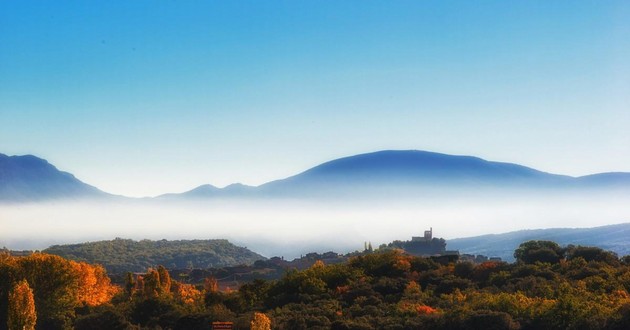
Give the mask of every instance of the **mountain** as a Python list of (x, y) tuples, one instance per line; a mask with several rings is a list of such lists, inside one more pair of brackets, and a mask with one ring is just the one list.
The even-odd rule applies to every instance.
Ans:
[[(342, 197), (366, 195), (370, 194), (385, 198), (417, 194), (431, 195), (442, 192), (452, 194), (489, 191), (501, 193), (510, 190), (532, 190), (538, 192), (555, 190), (570, 191), (619, 191), (630, 192), (630, 173), (601, 173), (577, 178), (568, 176), (548, 173), (516, 164), (490, 161), (470, 156), (461, 156), (414, 150), (387, 150), (346, 157), (327, 162), (290, 177), (270, 182), (257, 187), (235, 184), (220, 188), (207, 184), (186, 192), (161, 195), (159, 199), (249, 198), (272, 197), (292, 197), (296, 198), (313, 196)], [(70, 174), (60, 171), (44, 160), (33, 156), (7, 156), (0, 153), (0, 201), (34, 201), (50, 199), (112, 196), (80, 181)]]
[(289, 178), (268, 183), (259, 187), (262, 191), (273, 192), (285, 191), (294, 192), (301, 190), (330, 189), (360, 188), (362, 190), (366, 188), (397, 187), (408, 188), (481, 187), (509, 186), (522, 187), (536, 186), (541, 187), (552, 187), (571, 183), (573, 178), (566, 176), (547, 173), (515, 164), (487, 161), (480, 158), (468, 156), (457, 156), (417, 150), (388, 150), (347, 157), (327, 162)]
[(352, 196), (370, 194), (385, 198), (419, 194), (430, 195), (445, 193), (449, 195), (473, 193), (518, 191), (539, 192), (579, 192), (590, 191), (595, 188), (606, 191), (619, 191), (630, 192), (630, 173), (604, 173), (581, 177), (574, 177), (543, 172), (532, 168), (510, 163), (488, 161), (477, 157), (452, 155), (416, 150), (388, 150), (347, 157), (330, 161), (288, 178), (271, 182), (257, 187), (257, 195), (268, 196)]
[(616, 172), (611, 172), (609, 173), (603, 173), (584, 176), (577, 178), (577, 179), (582, 185), (595, 188), (597, 187), (606, 188), (616, 187), (617, 188), (626, 188), (630, 187), (630, 173)]
[(31, 155), (19, 156), (8, 156), (0, 153), (0, 201), (36, 201), (67, 198), (86, 198), (111, 196), (79, 180), (69, 173), (60, 171), (45, 160)]
[(146, 271), (150, 267), (161, 265), (170, 268), (200, 268), (234, 266), (245, 264), (252, 264), (258, 260), (262, 260), (267, 258), (253, 252), (246, 248), (237, 246), (223, 239), (205, 240), (177, 240), (173, 241), (161, 240), (157, 241), (147, 240), (137, 241), (117, 238), (109, 241), (102, 241), (68, 245), (58, 245), (52, 246), (42, 252), (61, 256), (68, 259), (101, 264), (106, 268), (109, 273), (140, 272)]
[(563, 246), (570, 244), (588, 246), (594, 246), (615, 252), (620, 256), (622, 256), (630, 254), (630, 223), (623, 224), (612, 225), (590, 228), (563, 228), (528, 230), (523, 230), (499, 234), (492, 234), (473, 237), (453, 239), (447, 241), (447, 245), (450, 250), (458, 250), (462, 253), (475, 254), (480, 254), (488, 256), (497, 256), (507, 261), (514, 261), (513, 252), (522, 243), (529, 240), (546, 240), (553, 241)]
[(445, 192), (450, 194), (473, 191), (478, 192), (489, 191), (502, 192), (513, 189), (541, 191), (589, 191), (593, 189), (630, 191), (630, 173), (603, 173), (580, 177), (574, 177), (548, 173), (516, 164), (490, 161), (475, 157), (452, 155), (416, 150), (387, 150), (336, 159), (314, 167), (296, 175), (267, 183), (257, 187), (239, 185), (239, 190), (232, 186), (221, 189), (210, 185), (200, 186), (190, 191), (179, 194), (168, 194), (160, 197), (177, 198), (191, 198), (280, 197), (330, 196), (337, 197), (376, 194), (382, 197), (388, 197), (419, 193), (430, 194)]
[(174, 199), (188, 199), (218, 197), (242, 197), (253, 196), (256, 190), (256, 187), (244, 185), (239, 183), (235, 183), (222, 188), (207, 184), (199, 186), (189, 191), (182, 193), (171, 193), (158, 196), (157, 199), (165, 199), (169, 198)]

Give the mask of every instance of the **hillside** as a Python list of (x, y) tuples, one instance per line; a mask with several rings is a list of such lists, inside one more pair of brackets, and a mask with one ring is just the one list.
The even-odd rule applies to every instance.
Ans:
[(464, 238), (452, 239), (447, 241), (449, 249), (455, 249), (460, 251), (460, 253), (479, 254), (490, 256), (497, 256), (507, 261), (514, 261), (513, 252), (522, 242), (530, 240), (550, 240), (564, 246), (570, 244), (588, 246), (594, 246), (615, 252), (620, 256), (630, 255), (630, 223), (623, 224), (612, 225), (590, 228), (563, 228), (528, 230), (524, 230), (499, 234), (495, 234)]
[(0, 153), (0, 201), (37, 201), (54, 199), (73, 198), (86, 198), (111, 196), (79, 180), (69, 173), (60, 171), (54, 166), (50, 164), (45, 160), (31, 155), (19, 156), (8, 156)]
[(251, 263), (266, 258), (243, 247), (239, 247), (223, 239), (209, 240), (178, 240), (172, 241), (162, 240), (158, 241), (144, 240), (138, 241), (117, 238), (109, 241), (102, 241), (68, 245), (58, 245), (52, 246), (42, 252), (61, 256), (71, 260), (102, 264), (111, 273), (118, 273), (130, 271), (135, 272), (146, 271), (147, 268), (163, 265), (169, 268), (201, 268), (231, 266)]

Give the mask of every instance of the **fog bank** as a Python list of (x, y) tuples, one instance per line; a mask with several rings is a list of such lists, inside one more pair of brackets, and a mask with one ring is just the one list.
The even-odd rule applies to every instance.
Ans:
[(103, 202), (76, 202), (0, 205), (0, 245), (13, 250), (32, 249), (43, 249), (53, 244), (62, 244), (111, 239), (118, 237), (136, 239), (207, 239), (224, 238), (268, 257), (276, 255), (292, 259), (308, 252), (336, 251), (343, 253), (361, 249), (365, 240), (376, 246), (396, 240), (407, 240), (432, 226), (435, 236), (448, 239), (524, 229), (564, 227), (591, 227), (630, 221), (630, 207), (627, 198), (618, 196), (599, 196), (595, 198), (587, 196), (555, 197), (546, 196), (523, 198), (473, 198), (387, 201), (369, 200), (350, 203), (339, 202), (281, 200), (220, 200), (189, 202), (133, 201)]

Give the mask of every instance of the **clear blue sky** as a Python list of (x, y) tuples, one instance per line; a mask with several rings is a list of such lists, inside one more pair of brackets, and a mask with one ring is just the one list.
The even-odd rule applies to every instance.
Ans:
[(236, 181), (252, 185), (288, 176), (328, 159), (382, 149), (418, 149), (480, 156), (487, 159), (514, 162), (557, 173), (576, 175), (607, 171), (630, 171), (630, 1), (101, 1), (0, 1), (0, 152), (8, 154), (35, 154), (108, 192), (137, 196), (187, 190), (205, 182), (222, 186)]

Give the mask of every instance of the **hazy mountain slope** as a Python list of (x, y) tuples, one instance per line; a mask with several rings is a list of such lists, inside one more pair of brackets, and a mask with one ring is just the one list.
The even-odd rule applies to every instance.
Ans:
[(70, 173), (60, 171), (45, 160), (31, 155), (19, 156), (8, 156), (0, 153), (0, 201), (32, 201), (67, 198), (98, 197), (111, 196), (94, 187), (84, 183), (77, 179)]
[(159, 199), (176, 199), (191, 198), (230, 197), (241, 197), (252, 196), (256, 191), (256, 187), (249, 186), (237, 183), (221, 188), (208, 184), (199, 186), (191, 190), (181, 193), (171, 193), (158, 196)]
[(239, 247), (225, 240), (220, 239), (210, 240), (181, 240), (169, 241), (165, 240), (155, 241), (147, 240), (135, 241), (127, 239), (117, 239), (109, 241), (102, 241), (68, 245), (56, 245), (50, 247), (42, 252), (58, 255), (68, 259), (101, 264), (111, 273), (118, 273), (130, 271), (135, 272), (145, 271), (149, 267), (160, 265), (170, 268), (199, 268), (233, 266), (243, 264), (251, 264), (257, 260), (266, 259), (266, 258), (243, 247)]
[(589, 187), (598, 188), (615, 188), (630, 189), (630, 173), (618, 172), (611, 172), (607, 173), (602, 173), (590, 175), (579, 177), (576, 179), (581, 185)]
[(530, 240), (548, 240), (556, 242), (562, 245), (566, 245), (570, 244), (577, 245), (595, 246), (618, 253), (621, 256), (630, 254), (630, 223), (613, 225), (590, 228), (563, 228), (528, 230), (517, 231), (501, 234), (495, 234), (472, 237), (447, 240), (447, 245), (448, 249), (453, 249), (460, 250), (460, 253), (481, 254), (488, 256), (499, 256), (505, 260), (512, 261), (514, 250), (523, 242)]
[(389, 150), (353, 156), (330, 161), (288, 178), (268, 183), (259, 187), (262, 192), (271, 194), (294, 193), (310, 193), (318, 191), (342, 191), (348, 189), (363, 192), (373, 189), (399, 187), (404, 191), (425, 190), (451, 188), (505, 188), (509, 187), (542, 188), (571, 186), (573, 178), (566, 176), (551, 174), (515, 164), (487, 161), (479, 158), (467, 156), (456, 156), (424, 151), (410, 150), (397, 151)]
[[(488, 161), (476, 157), (451, 155), (415, 150), (386, 150), (332, 160), (285, 179), (273, 181), (257, 187), (235, 184), (220, 188), (207, 184), (183, 193), (172, 193), (158, 196), (163, 199), (270, 197), (278, 196), (283, 197), (323, 196), (338, 197), (377, 193), (376, 197), (392, 197), (418, 193), (431, 194), (445, 190), (448, 194), (483, 190), (501, 193), (513, 188), (534, 191), (564, 189), (572, 189), (576, 191), (630, 191), (630, 173), (602, 173), (577, 178), (547, 173), (516, 164)], [(36, 201), (50, 199), (111, 196), (78, 180), (71, 174), (59, 171), (45, 160), (32, 156), (7, 156), (0, 153), (0, 201)]]

